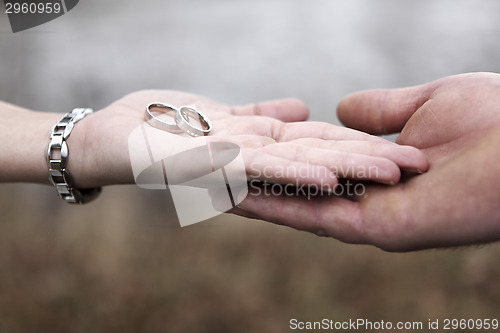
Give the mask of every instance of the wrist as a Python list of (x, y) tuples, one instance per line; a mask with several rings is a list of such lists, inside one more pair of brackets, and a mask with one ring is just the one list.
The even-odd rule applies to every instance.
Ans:
[(94, 160), (89, 148), (89, 143), (87, 139), (87, 129), (86, 124), (89, 117), (85, 117), (76, 124), (74, 126), (70, 136), (67, 139), (67, 145), (70, 152), (68, 157), (66, 169), (71, 176), (74, 187), (80, 189), (86, 189), (101, 186), (92, 176), (94, 173), (89, 172), (93, 169), (92, 165)]
[[(50, 132), (50, 140), (46, 154), (49, 170), (49, 180), (56, 189), (61, 199), (69, 203), (76, 203), (80, 204), (88, 202), (98, 196), (101, 191), (101, 187), (91, 188), (87, 189), (77, 188), (79, 182), (74, 182), (73, 178), (69, 172), (68, 167), (70, 155), (70, 151), (68, 141), (77, 123), (87, 116), (93, 113), (93, 110), (88, 108), (75, 108), (70, 112), (65, 114), (52, 128)], [(72, 165), (79, 165), (77, 162)]]
[(101, 110), (87, 116), (82, 119), (74, 126), (72, 133), (68, 139), (67, 143), (71, 153), (68, 162), (67, 168), (73, 179), (74, 187), (81, 189), (86, 189), (110, 185), (129, 184), (133, 184), (134, 182), (128, 151), (128, 144), (127, 137), (120, 134), (117, 130), (122, 130), (118, 122), (107, 119), (106, 110)]

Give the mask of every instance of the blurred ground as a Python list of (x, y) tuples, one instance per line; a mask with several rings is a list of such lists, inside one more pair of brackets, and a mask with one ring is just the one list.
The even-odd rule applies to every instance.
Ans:
[[(53, 189), (41, 186), (5, 184), (0, 186), (0, 332), (287, 332), (290, 318), (306, 320), (367, 318), (373, 320), (426, 320), (430, 318), (491, 318), (497, 316), (500, 303), (498, 245), (404, 254), (387, 254), (371, 247), (347, 245), (289, 229), (226, 215), (195, 226), (181, 229), (176, 225), (165, 193), (144, 191), (133, 186), (108, 188), (97, 202), (78, 208), (60, 203)], [(0, 99), (37, 110), (65, 112), (78, 105), (98, 109), (132, 91), (147, 88), (175, 89), (198, 93), (226, 103), (244, 103), (285, 96), (301, 97), (311, 108), (311, 119), (336, 122), (335, 106), (343, 95), (362, 89), (414, 85), (452, 74), (474, 71), (500, 71), (499, 19), (500, 4), (497, 0), (463, 1), (354, 0), (348, 1), (179, 1), (82, 1), (73, 11), (50, 23), (22, 33), (12, 34), (5, 14), (0, 14)]]

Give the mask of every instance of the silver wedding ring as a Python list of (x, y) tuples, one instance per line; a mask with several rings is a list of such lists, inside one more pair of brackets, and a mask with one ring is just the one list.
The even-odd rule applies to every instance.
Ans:
[[(153, 127), (173, 133), (177, 134), (185, 132), (191, 136), (195, 137), (208, 135), (212, 128), (210, 121), (207, 117), (193, 107), (189, 106), (182, 106), (179, 108), (163, 103), (155, 102), (156, 103), (151, 103), (146, 107), (145, 117), (148, 123)], [(174, 112), (175, 123), (169, 123), (159, 118), (152, 113), (154, 111), (166, 113)], [(201, 125), (201, 129), (196, 127), (190, 123), (190, 119), (197, 119)]]
[[(192, 107), (186, 106), (182, 106), (178, 111), (175, 118), (177, 126), (185, 132), (190, 135), (194, 137), (205, 136), (209, 134), (212, 128), (211, 124), (208, 118), (196, 109)], [(202, 128), (200, 129), (190, 124), (190, 118), (194, 119), (198, 118)]]
[[(176, 114), (178, 111), (178, 109), (172, 106), (162, 103), (155, 102), (157, 103), (151, 103), (147, 106), (145, 114), (146, 121), (152, 126), (156, 128), (177, 134), (184, 131), (178, 127), (176, 123), (169, 123), (159, 118), (152, 114), (152, 111), (159, 111), (165, 113), (175, 112), (173, 113)], [(174, 114), (173, 119), (176, 119)]]

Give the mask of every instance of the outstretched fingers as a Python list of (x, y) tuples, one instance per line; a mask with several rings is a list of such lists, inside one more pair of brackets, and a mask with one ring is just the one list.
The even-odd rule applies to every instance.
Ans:
[(323, 164), (311, 164), (300, 159), (294, 160), (286, 156), (280, 156), (277, 154), (263, 152), (265, 151), (250, 149), (242, 149), (243, 158), (245, 162), (246, 171), (249, 181), (254, 182), (263, 182), (293, 186), (308, 185), (312, 185), (334, 189), (338, 182), (336, 174)]
[(322, 122), (314, 122), (293, 123), (287, 123), (283, 125), (275, 139), (280, 142), (293, 140), (303, 138), (313, 138), (327, 140), (356, 140), (361, 141), (384, 142), (388, 142), (382, 138), (359, 131), (344, 127)]
[(362, 141), (350, 140), (339, 141), (335, 140), (322, 140), (306, 138), (291, 141), (290, 142), (306, 146), (311, 146), (322, 149), (333, 150), (341, 152), (361, 154), (374, 157), (384, 158), (392, 161), (398, 165), (400, 169), (420, 173), (428, 170), (429, 163), (424, 153), (418, 149), (411, 146), (406, 146), (387, 141), (383, 142)]
[(317, 148), (314, 146), (310, 146), (292, 143), (279, 143), (266, 146), (258, 150), (268, 154), (292, 161), (300, 162), (307, 165), (315, 166), (322, 166), (328, 169), (339, 178), (343, 178), (361, 180), (369, 180), (387, 184), (394, 184), (398, 182), (401, 174), (398, 165), (390, 159), (347, 151), (336, 150), (335, 148)]
[(369, 180), (385, 184), (397, 184), (401, 176), (401, 169), (416, 172), (425, 172), (428, 167), (428, 162), (422, 152), (412, 147), (402, 146), (386, 141), (382, 143), (367, 141), (330, 141), (318, 139), (300, 139), (289, 142), (275, 142), (274, 140), (256, 135), (234, 135), (225, 137), (227, 141), (237, 144), (242, 150), (246, 165), (246, 171), (250, 178), (281, 184), (294, 182), (300, 184), (312, 183), (316, 184), (327, 183), (332, 186), (337, 179)]
[(235, 106), (230, 108), (230, 112), (232, 115), (245, 116), (254, 116), (254, 115), (274, 118), (286, 122), (292, 122), (303, 121), (307, 119), (309, 114), (307, 106), (301, 100), (289, 98), (290, 99), (284, 99), (261, 102), (262, 103), (251, 104), (243, 106)]

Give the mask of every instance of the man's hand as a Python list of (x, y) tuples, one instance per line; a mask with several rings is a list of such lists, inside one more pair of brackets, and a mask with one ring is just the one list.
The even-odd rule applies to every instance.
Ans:
[(365, 91), (348, 96), (341, 101), (338, 107), (338, 114), (341, 121), (348, 126), (375, 134), (387, 134), (401, 131), (396, 143), (421, 148), (430, 162), (429, 172), (419, 175), (406, 177), (397, 186), (384, 186), (376, 184), (366, 184), (366, 193), (358, 198), (324, 197), (309, 200), (301, 197), (280, 197), (249, 194), (236, 213), (262, 219), (337, 238), (346, 242), (372, 244), (390, 251), (400, 251), (488, 242), (500, 239), (500, 74), (479, 73), (449, 77), (416, 87), (402, 89)]

